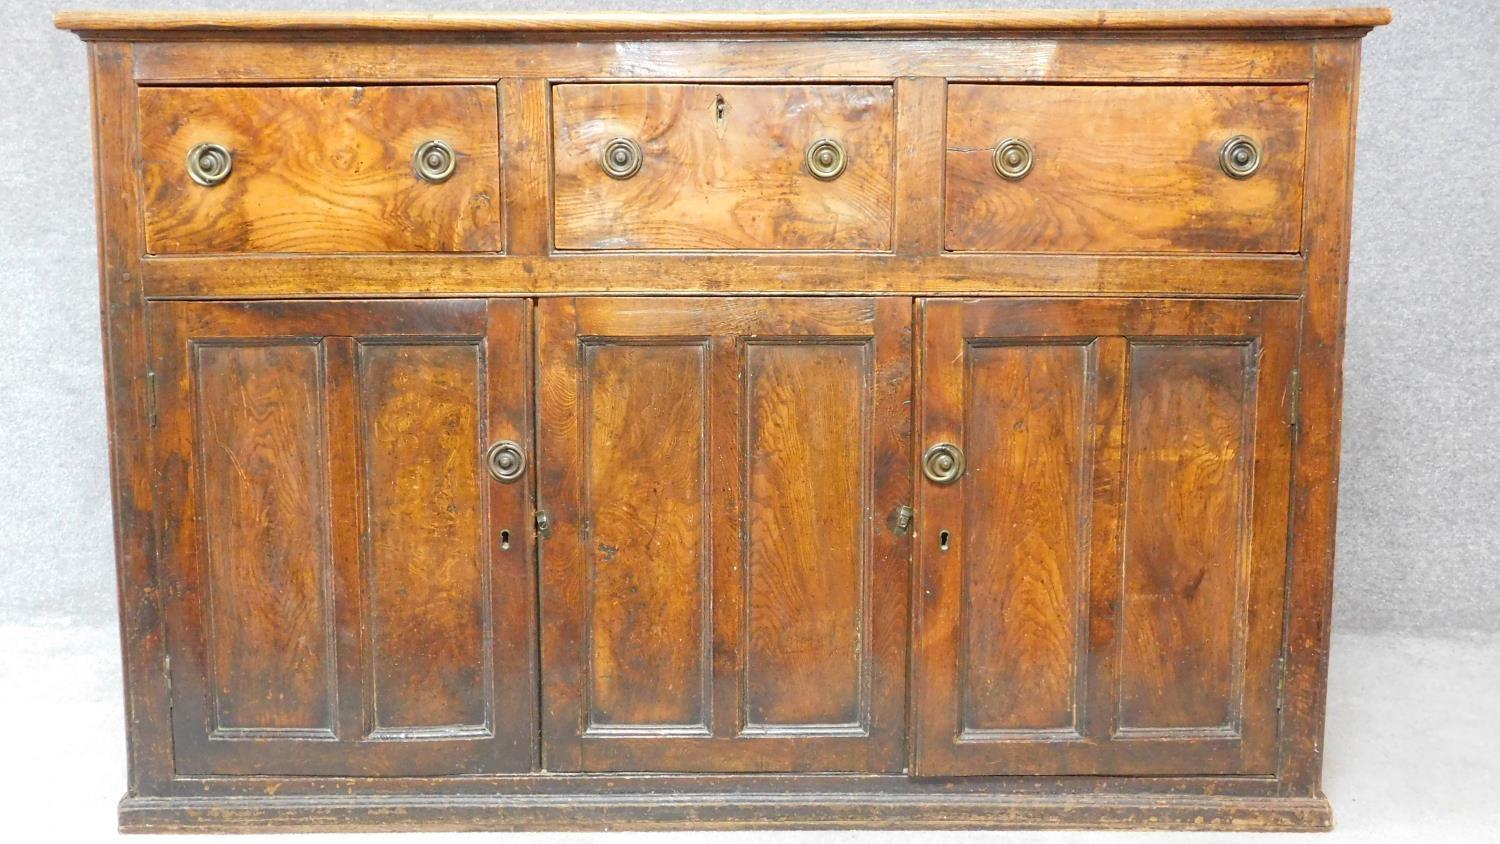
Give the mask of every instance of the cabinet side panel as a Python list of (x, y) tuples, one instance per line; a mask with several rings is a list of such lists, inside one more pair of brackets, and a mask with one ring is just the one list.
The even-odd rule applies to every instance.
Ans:
[(1078, 720), (1088, 511), (1091, 420), (1089, 349), (1078, 345), (971, 347), (967, 377), (968, 417), (965, 427), (970, 465), (965, 496), (966, 539), (960, 647), (961, 733), (996, 730), (1077, 730)]
[(1248, 446), (1254, 403), (1248, 401), (1248, 345), (1167, 344), (1132, 344), (1127, 388), (1126, 497), (1122, 586), (1119, 726), (1121, 730), (1231, 727), (1236, 722), (1243, 675), (1243, 620), (1241, 592), (1246, 582), (1249, 483)]
[(326, 513), (327, 471), (322, 412), (325, 401), (319, 346), (309, 343), (291, 345), (206, 345), (196, 348), (193, 379), (197, 400), (205, 552), (208, 564), (203, 609), (206, 614), (213, 732), (220, 734), (249, 730), (334, 732), (337, 681), (333, 632), (332, 570)]
[(743, 526), (745, 563), (745, 719), (748, 725), (863, 725), (868, 676), (869, 492), (865, 462), (869, 453), (871, 348), (868, 343), (748, 343), (746, 351), (746, 512)]
[(609, 732), (611, 727), (707, 731), (710, 676), (709, 573), (707, 454), (707, 347), (703, 344), (608, 343), (588, 343), (582, 386), (585, 490), (582, 515), (587, 526), (582, 547), (590, 580), (588, 595), (588, 731)]
[(486, 725), (493, 684), (487, 644), (491, 629), (482, 525), (484, 521), (479, 457), (483, 450), (479, 409), (483, 401), (481, 359), (477, 344), (361, 344), (357, 355), (367, 527), (364, 578), (372, 724), (375, 733)]

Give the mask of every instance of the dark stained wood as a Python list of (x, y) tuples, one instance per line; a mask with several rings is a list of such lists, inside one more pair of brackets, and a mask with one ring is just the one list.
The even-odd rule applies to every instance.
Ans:
[(696, 729), (707, 735), (711, 693), (711, 566), (708, 496), (708, 347), (698, 338), (680, 344), (622, 345), (584, 342), (580, 387), (585, 410), (579, 416), (585, 508), (580, 514), (590, 541), (582, 550), (590, 580), (586, 605), (579, 608), (588, 620), (587, 732), (615, 727)]
[[(1285, 577), (1286, 492), (1290, 466), (1290, 425), (1282, 408), (1290, 385), (1297, 309), (1293, 303), (1101, 299), (939, 300), (925, 301), (922, 320), (921, 443), (954, 442), (967, 450), (971, 468), (954, 486), (919, 481), (918, 604), (914, 646), (913, 770), (922, 775), (1042, 773), (1144, 774), (1273, 773), (1282, 600), (1277, 590)], [(1034, 438), (1047, 449), (1034, 470), (1026, 471)], [(1003, 442), (991, 431), (1000, 424), (1009, 429)]]
[(295, 732), (295, 737), (335, 737), (337, 691), (333, 615), (333, 566), (325, 511), (327, 472), (320, 458), (327, 449), (320, 411), (324, 390), (321, 353), (314, 343), (295, 341), (267, 345), (212, 344), (192, 348), (189, 377), (195, 386), (198, 461), (201, 467), (207, 620), (205, 632), (210, 662), (210, 729), (213, 736), (232, 738), (240, 731)]
[(908, 398), (909, 304), (903, 299), (556, 299), (540, 303), (541, 503), (553, 521), (543, 546), (544, 757), (549, 770), (685, 770), (690, 771), (899, 770), (904, 670), (906, 542), (889, 534), (883, 516), (908, 499), (907, 425), (899, 409)]
[[(527, 369), (522, 349), (490, 348), (490, 307), (480, 300), (450, 302), (173, 304), (151, 306), (163, 473), (157, 493), (171, 508), (163, 512), (163, 571), (174, 583), (168, 615), (177, 771), (210, 774), (412, 775), (530, 770), (533, 758), (530, 661), (505, 657), (500, 677), (497, 652), (526, 646), (525, 628), (496, 619), (527, 614), (531, 594), (525, 561), (491, 551), (488, 536), (529, 497), (523, 487), (503, 492), (480, 469), (486, 445), (486, 393), (515, 383)], [(497, 312), (511, 344), (523, 326), (519, 302)], [(524, 418), (493, 423), (525, 432)], [(504, 507), (486, 508), (485, 499), (513, 499)], [(357, 524), (362, 543), (344, 532)]]
[(57, 12), (56, 27), (91, 34), (118, 31), (141, 32), (296, 31), (499, 32), (625, 33), (630, 32), (805, 32), (947, 30), (1204, 30), (1219, 29), (1372, 27), (1389, 23), (1392, 14), (1384, 8), (1340, 8), (1336, 9), (1231, 11), (1215, 10), (1140, 11), (1037, 10), (904, 12), (710, 12), (676, 13), (619, 12), (567, 13), (375, 13), (201, 12), (197, 13), (109, 12)]
[(109, 456), (109, 469), (123, 666), (129, 793), (140, 794), (159, 789), (172, 781), (174, 756), (163, 610), (167, 597), (155, 566), (159, 540), (154, 523), (154, 466), (149, 449), (151, 417), (149, 358), (140, 258), (142, 247), (139, 217), (137, 90), (131, 80), (134, 46), (126, 44), (93, 44), (88, 49), (98, 238), (99, 293)]
[[(1320, 786), (1358, 39), (1385, 10), (1226, 13), (1044, 12), (517, 16), (59, 15), (91, 42), (104, 341), (131, 768), (120, 824), (129, 831), (618, 828), (1327, 828), (1331, 816)], [(662, 127), (656, 157), (677, 179), (639, 202), (613, 181), (585, 200), (572, 190), (598, 158), (558, 143), (563, 125), (609, 129), (634, 109), (634, 128)], [(824, 184), (800, 174), (805, 133), (876, 136), (879, 167)], [(235, 137), (236, 174), (213, 190), (186, 185), (183, 145), (207, 128)], [(462, 136), (459, 175), (440, 187), (415, 180), (409, 150), (433, 126)], [(998, 192), (987, 158), (999, 130), (1046, 141), (1033, 175)], [(920, 445), (952, 438), (970, 451), (969, 475), (956, 487), (912, 486)], [(1267, 170), (1233, 185), (1217, 169), (1217, 147), (1231, 130), (1268, 141)], [(533, 462), (516, 484), (490, 480), (483, 450), (500, 438), (519, 441)], [(911, 532), (896, 530), (898, 505), (917, 507)]]
[[(1195, 252), (1297, 252), (1299, 245), (1307, 93), (1303, 87), (991, 85), (953, 85), (948, 89), (945, 247), (956, 251)], [(1263, 150), (1260, 170), (1247, 179), (1231, 178), (1220, 169), (1219, 156), (1222, 145), (1237, 134), (1253, 137)], [(1007, 137), (1025, 140), (1034, 149), (1034, 164), (1024, 179), (1002, 179), (993, 166), (993, 148)]]
[[(274, 88), (145, 88), (140, 92), (142, 176), (147, 251), (154, 253), (235, 252), (412, 252), (499, 251), (502, 239), (495, 89), (478, 86), (310, 87)], [(194, 145), (212, 142), (232, 152), (234, 165), (226, 181), (209, 188), (192, 182), (185, 161)], [(411, 159), (418, 146), (431, 138), (448, 142), (458, 159), (453, 175), (439, 185), (418, 178)]]
[(1088, 383), (1097, 364), (1088, 345), (1012, 345), (972, 348), (965, 391), (971, 397), (965, 432), (974, 489), (965, 499), (965, 554), (977, 562), (965, 571), (960, 674), (964, 735), (1051, 730), (1078, 737), (1085, 632), (1082, 622), (1088, 560), (1087, 535), (1093, 402)]
[(743, 260), (727, 260), (719, 253), (558, 253), (543, 261), (521, 256), (271, 256), (177, 257), (147, 259), (142, 266), (147, 294), (160, 298), (265, 297), (317, 294), (367, 297), (422, 294), (509, 295), (637, 294), (801, 294), (866, 293), (969, 295), (1012, 294), (1129, 294), (1296, 297), (1304, 282), (1305, 262), (1299, 255), (1228, 256), (951, 253), (913, 257), (859, 253), (762, 252)]
[(1242, 674), (1243, 597), (1239, 594), (1245, 563), (1251, 441), (1249, 419), (1254, 413), (1253, 348), (1243, 344), (1213, 346), (1130, 343), (1126, 408), (1129, 429), (1125, 452), (1124, 568), (1119, 613), (1119, 730), (1205, 728), (1234, 729)]
[[(890, 246), (894, 120), (892, 87), (868, 85), (797, 85), (566, 84), (553, 87), (555, 243), (558, 249), (796, 249), (885, 250)], [(830, 137), (846, 149), (848, 166), (838, 178), (824, 182), (810, 173), (804, 159), (809, 144)], [(636, 141), (643, 153), (639, 172), (625, 180), (610, 176), (600, 164), (605, 145), (617, 137)]]
[(1316, 55), (1319, 73), (1310, 93), (1309, 191), (1305, 217), (1309, 273), (1305, 290), (1298, 363), (1301, 393), (1294, 410), (1297, 432), (1290, 517), (1292, 522), (1291, 575), (1287, 584), (1286, 682), (1282, 697), (1282, 742), (1279, 771), (1285, 794), (1320, 794), (1333, 581), (1341, 427), (1342, 386), (1356, 115), (1361, 47), (1358, 41), (1319, 42)]
[(135, 77), (144, 84), (283, 83), (312, 79), (348, 83), (573, 79), (741, 79), (749, 81), (801, 79), (878, 81), (902, 78), (1057, 81), (1304, 82), (1312, 77), (1312, 42), (1239, 37), (1227, 32), (1213, 39), (1162, 33), (1147, 39), (1106, 40), (1087, 36), (1030, 35), (953, 38), (824, 36), (813, 39), (694, 40), (688, 37), (646, 40), (601, 41), (543, 37), (478, 44), (379, 39), (372, 41), (167, 41), (138, 44)]
[(374, 735), (430, 732), (435, 730), (486, 731), (487, 701), (495, 683), (485, 656), (484, 632), (490, 623), (484, 595), (491, 587), (486, 567), (482, 468), (474, 455), (483, 452), (483, 350), (472, 339), (455, 342), (359, 342), (356, 357), (362, 463), (367, 519), (364, 567), (369, 641), (371, 731)]

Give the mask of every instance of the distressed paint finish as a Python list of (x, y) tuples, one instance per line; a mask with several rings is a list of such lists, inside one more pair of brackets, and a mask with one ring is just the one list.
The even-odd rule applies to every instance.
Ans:
[[(1326, 829), (1330, 810), (1319, 789), (1358, 40), (1384, 10), (1230, 13), (1034, 12), (822, 15), (369, 16), (62, 14), (90, 43), (100, 207), (101, 273), (131, 768), (120, 824), (130, 830), (940, 827)], [(237, 156), (231, 180), (211, 190), (188, 185), (182, 159), (204, 131), (230, 137)], [(601, 181), (591, 138), (638, 130), (648, 165), (634, 181)], [(920, 448), (940, 438), (970, 450), (969, 475), (946, 489), (914, 477)], [(1039, 148), (1028, 179), (999, 186), (987, 160), (997, 132), (1024, 134)], [(438, 130), (461, 154), (453, 180), (429, 186), (411, 172), (410, 149)], [(1266, 145), (1263, 172), (1233, 184), (1217, 170), (1217, 147), (1231, 130)], [(847, 142), (851, 170), (829, 183), (802, 172), (806, 141), (827, 135)], [(514, 485), (489, 479), (482, 452), (500, 438), (517, 440), (532, 462)], [(899, 530), (899, 505), (915, 504), (915, 525)]]

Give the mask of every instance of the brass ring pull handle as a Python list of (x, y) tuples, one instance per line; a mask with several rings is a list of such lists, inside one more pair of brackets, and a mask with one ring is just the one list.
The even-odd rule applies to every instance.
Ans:
[(601, 165), (606, 174), (615, 179), (622, 180), (631, 178), (640, 171), (643, 161), (643, 152), (641, 146), (632, 139), (620, 137), (611, 140), (605, 144), (601, 154)]
[(1262, 151), (1260, 145), (1251, 137), (1244, 135), (1236, 135), (1226, 141), (1220, 151), (1219, 161), (1221, 168), (1226, 175), (1236, 179), (1248, 179), (1259, 170), (1262, 162)]
[(805, 160), (810, 174), (819, 180), (830, 181), (838, 178), (845, 171), (848, 161), (846, 150), (839, 141), (829, 138), (822, 138), (812, 142), (806, 149)]
[(947, 485), (954, 483), (965, 473), (965, 460), (963, 452), (957, 445), (945, 442), (933, 445), (924, 452), (922, 459), (922, 472), (926, 478), (936, 484)]
[(486, 463), (489, 471), (494, 479), (503, 483), (513, 483), (521, 477), (526, 467), (526, 460), (524, 452), (519, 444), (511, 440), (500, 440), (491, 445), (486, 454)]
[(994, 149), (992, 163), (997, 174), (1006, 180), (1017, 181), (1026, 177), (1032, 169), (1035, 157), (1033, 147), (1023, 139), (1011, 137), (1001, 140)]
[(421, 143), (416, 149), (413, 155), (413, 166), (417, 175), (425, 181), (434, 184), (442, 183), (449, 179), (455, 171), (457, 162), (456, 154), (450, 145), (443, 141), (434, 139)]
[(193, 182), (203, 187), (212, 187), (221, 183), (227, 179), (232, 169), (233, 161), (233, 154), (221, 145), (213, 143), (200, 143), (189, 151), (186, 162), (189, 175)]

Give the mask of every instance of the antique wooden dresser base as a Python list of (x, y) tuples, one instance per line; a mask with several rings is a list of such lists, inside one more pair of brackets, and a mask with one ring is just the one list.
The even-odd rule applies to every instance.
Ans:
[(1043, 827), (1325, 829), (1332, 823), (1320, 780), (1333, 547), (1353, 131), (1361, 37), (1390, 13), (1348, 10), (1246, 12), (1015, 12), (837, 15), (326, 16), (61, 13), (57, 23), (88, 41), (96, 139), (103, 319), (131, 765), (119, 822), (126, 831), (732, 827)]

